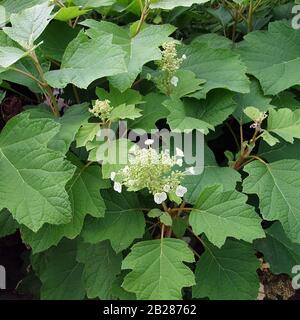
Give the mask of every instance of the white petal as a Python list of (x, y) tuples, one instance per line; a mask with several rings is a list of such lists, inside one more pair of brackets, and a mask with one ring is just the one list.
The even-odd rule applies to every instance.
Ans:
[(153, 144), (154, 142), (154, 140), (152, 139), (148, 139), (143, 143), (148, 146), (149, 146)]
[(155, 203), (160, 204), (164, 202), (167, 198), (167, 194), (164, 192), (160, 193), (156, 193), (154, 196), (154, 199)]
[(176, 164), (181, 167), (182, 167), (183, 164), (183, 160), (181, 159), (177, 159)]
[(176, 147), (176, 156), (180, 157), (184, 157), (184, 155), (183, 151), (179, 148)]
[(177, 78), (179, 77), (174, 76), (170, 79), (172, 80), (170, 81), (173, 86), (177, 87), (179, 79)]
[(116, 174), (116, 172), (111, 172), (110, 177), (111, 180), (114, 181)]
[(179, 197), (183, 197), (186, 192), (187, 192), (187, 188), (180, 185), (176, 188), (176, 195)]
[(119, 193), (123, 192), (122, 191), (122, 187), (121, 183), (115, 182), (114, 185), (114, 190)]
[(182, 56), (183, 61), (184, 60), (188, 59), (187, 58), (187, 57), (184, 53)]

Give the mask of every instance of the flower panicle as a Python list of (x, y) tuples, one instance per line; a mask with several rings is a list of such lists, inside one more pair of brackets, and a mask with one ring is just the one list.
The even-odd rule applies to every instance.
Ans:
[(184, 154), (182, 150), (176, 147), (176, 155), (171, 156), (169, 150), (158, 152), (150, 146), (155, 142), (150, 139), (145, 142), (146, 148), (141, 148), (134, 146), (130, 151), (128, 165), (116, 172), (111, 172), (111, 180), (114, 181), (114, 190), (121, 193), (123, 185), (130, 191), (138, 191), (144, 189), (148, 189), (149, 193), (153, 195), (154, 201), (158, 204), (163, 203), (167, 198), (169, 193), (174, 193), (179, 197), (183, 197), (187, 190), (181, 183), (187, 171), (183, 172), (177, 167), (182, 167)]
[(88, 111), (92, 114), (103, 121), (107, 120), (110, 116), (112, 109), (113, 109), (110, 104), (112, 103), (108, 100), (107, 99), (103, 100), (104, 101), (98, 99), (97, 101), (96, 99), (94, 106)]

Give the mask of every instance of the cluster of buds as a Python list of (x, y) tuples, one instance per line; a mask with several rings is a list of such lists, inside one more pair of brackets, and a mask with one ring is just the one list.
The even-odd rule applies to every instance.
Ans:
[(262, 130), (261, 126), (263, 122), (268, 116), (266, 112), (261, 112), (259, 117), (257, 117), (254, 121), (254, 122), (250, 127), (250, 128), (255, 129), (261, 131), (262, 131)]
[(151, 147), (153, 140), (149, 139), (145, 143), (148, 147), (142, 149), (136, 146), (131, 149), (129, 155), (129, 164), (117, 172), (111, 172), (111, 180), (114, 181), (114, 190), (118, 192), (122, 192), (122, 186), (128, 187), (128, 191), (138, 191), (144, 189), (148, 189), (149, 193), (154, 196), (154, 201), (158, 204), (162, 203), (168, 198), (167, 193), (173, 193), (182, 198), (187, 191), (187, 189), (181, 185), (185, 172), (178, 170), (183, 164), (184, 153), (177, 147), (175, 156), (171, 156), (168, 150), (163, 151), (159, 153)]
[(111, 102), (109, 100), (105, 100), (101, 101), (102, 100), (96, 100), (95, 103), (95, 105), (88, 111), (96, 117), (100, 119), (104, 122), (105, 120), (109, 118), (110, 115), (113, 108), (110, 105)]
[(182, 56), (182, 58), (178, 58), (177, 50), (176, 49), (176, 45), (175, 41), (171, 41), (164, 43), (162, 46), (163, 50), (162, 51), (162, 58), (159, 62), (158, 60), (158, 65), (161, 71), (164, 71), (173, 74), (179, 69), (182, 63), (186, 58), (186, 55)]
[(162, 44), (162, 59), (157, 62), (158, 67), (163, 73), (163, 77), (159, 78), (157, 82), (158, 82), (158, 87), (163, 91), (169, 91), (169, 86), (172, 85), (175, 87), (177, 87), (179, 79), (175, 75), (177, 71), (180, 67), (183, 62), (186, 58), (186, 55), (184, 55), (179, 59), (176, 48), (176, 41), (170, 41)]

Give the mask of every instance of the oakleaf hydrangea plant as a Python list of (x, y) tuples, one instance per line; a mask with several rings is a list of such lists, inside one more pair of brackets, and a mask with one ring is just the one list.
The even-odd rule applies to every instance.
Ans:
[[(0, 266), (7, 267), (17, 261), (21, 279), (10, 276), (7, 289), (10, 294), (25, 294), (29, 299), (56, 300), (227, 300), (294, 299), (300, 286), (300, 79), (300, 34), (294, 1), (228, 0), (132, 0), (84, 1), (80, 0), (38, 1), (6, 0), (0, 2), (0, 248)], [(10, 261), (10, 251), (20, 256)]]

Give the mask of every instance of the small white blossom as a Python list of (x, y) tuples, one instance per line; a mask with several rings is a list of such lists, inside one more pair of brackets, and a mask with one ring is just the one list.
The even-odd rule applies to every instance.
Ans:
[(119, 193), (123, 192), (122, 191), (122, 187), (121, 183), (115, 182), (114, 185), (114, 190)]
[(179, 197), (183, 197), (186, 192), (187, 192), (187, 188), (180, 185), (176, 188), (176, 195)]
[(183, 164), (183, 160), (181, 159), (177, 159), (176, 164), (181, 167), (182, 167)]
[(182, 60), (186, 60), (187, 58), (187, 57), (184, 53), (182, 56)]
[(176, 156), (180, 157), (184, 157), (184, 153), (183, 152), (180, 148), (176, 147)]
[(173, 76), (170, 81), (171, 84), (175, 87), (177, 87), (179, 79), (177, 78), (179, 77)]
[(114, 181), (116, 174), (115, 172), (111, 172), (110, 177), (111, 180)]
[(159, 204), (163, 203), (166, 199), (167, 201), (167, 194), (164, 192), (160, 193), (158, 193), (154, 194), (154, 199), (155, 203)]
[(145, 145), (150, 146), (154, 143), (154, 140), (152, 139), (147, 139), (144, 143)]
[(165, 185), (163, 189), (164, 191), (168, 193), (170, 190), (171, 189), (169, 185)]

